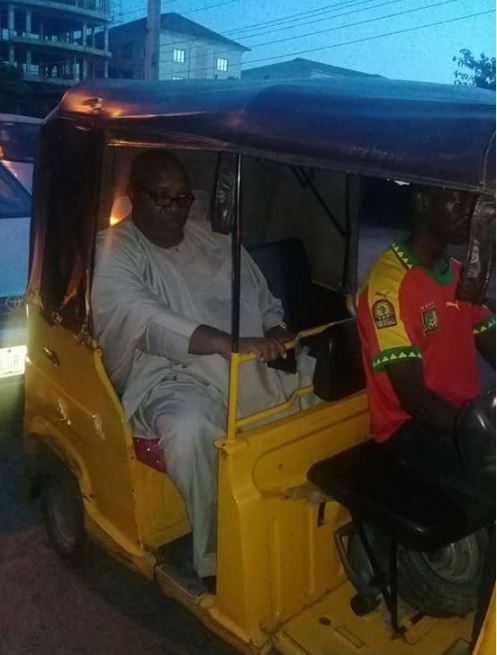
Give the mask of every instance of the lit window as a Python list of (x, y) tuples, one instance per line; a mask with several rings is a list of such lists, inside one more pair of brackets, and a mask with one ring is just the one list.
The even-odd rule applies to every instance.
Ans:
[(177, 48), (173, 49), (173, 61), (176, 63), (185, 63), (186, 53), (187, 52), (183, 49), (175, 49)]
[(218, 57), (217, 60), (217, 67), (216, 65), (217, 70), (223, 72), (227, 72), (228, 70), (228, 59)]

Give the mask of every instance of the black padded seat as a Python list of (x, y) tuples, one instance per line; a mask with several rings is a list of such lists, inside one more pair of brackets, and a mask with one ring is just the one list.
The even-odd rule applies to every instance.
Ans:
[(300, 239), (290, 238), (279, 241), (265, 243), (249, 247), (248, 251), (262, 272), (273, 295), (282, 301), (286, 323), (292, 330), (297, 331), (325, 323), (345, 318), (349, 315), (346, 305), (345, 296), (340, 293), (313, 283), (309, 269), (306, 251), (304, 244)]
[(308, 479), (347, 508), (354, 519), (369, 523), (382, 529), (399, 543), (414, 550), (425, 551), (445, 546), (490, 525), (493, 520), (493, 508), (489, 508), (463, 497), (449, 497), (437, 487), (418, 479), (403, 466), (392, 459), (383, 447), (369, 440), (314, 465), (308, 472)]

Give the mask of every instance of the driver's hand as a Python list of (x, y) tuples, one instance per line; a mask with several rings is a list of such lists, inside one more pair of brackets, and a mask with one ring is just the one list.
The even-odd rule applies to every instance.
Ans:
[(275, 338), (271, 338), (267, 337), (257, 338), (247, 337), (239, 339), (239, 354), (254, 354), (259, 361), (264, 362), (269, 362), (277, 359), (280, 357), (286, 358), (287, 352), (283, 342)]

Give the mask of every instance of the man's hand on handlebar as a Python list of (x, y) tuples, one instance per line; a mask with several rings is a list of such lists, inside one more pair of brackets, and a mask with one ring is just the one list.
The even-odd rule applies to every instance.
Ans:
[(287, 354), (284, 344), (280, 339), (264, 337), (260, 338), (254, 338), (248, 337), (239, 339), (239, 354), (254, 354), (259, 361), (264, 362), (269, 362), (277, 359), (281, 357), (286, 358)]
[[(239, 354), (253, 354), (260, 362), (268, 362), (287, 357), (286, 343), (294, 339), (294, 335), (282, 326), (277, 326), (269, 330), (264, 337), (243, 337), (239, 339)], [(193, 354), (218, 354), (229, 361), (231, 354), (231, 336), (227, 333), (206, 325), (200, 325), (190, 337), (189, 352)]]

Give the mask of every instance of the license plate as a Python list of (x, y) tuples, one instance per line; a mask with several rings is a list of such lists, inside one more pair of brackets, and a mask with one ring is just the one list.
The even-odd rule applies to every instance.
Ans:
[(14, 346), (16, 347), (4, 348), (0, 348), (0, 378), (3, 378), (23, 374), (25, 369), (26, 346)]

